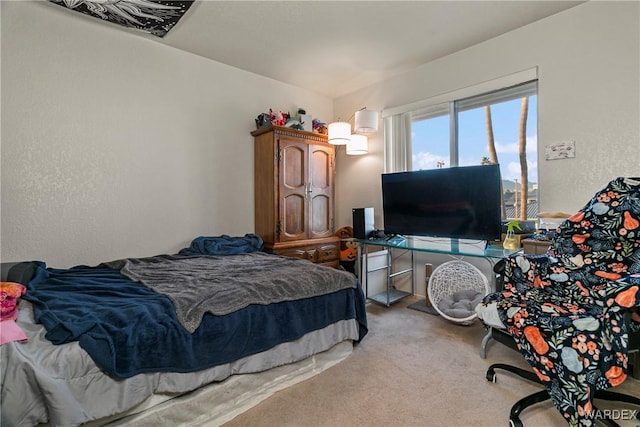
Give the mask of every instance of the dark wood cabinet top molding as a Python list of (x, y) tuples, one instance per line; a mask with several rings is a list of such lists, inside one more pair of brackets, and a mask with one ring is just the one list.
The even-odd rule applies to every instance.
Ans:
[(288, 127), (282, 126), (278, 126), (270, 125), (268, 126), (264, 126), (258, 129), (251, 132), (251, 135), (255, 137), (263, 134), (269, 132), (273, 131), (281, 135), (289, 136), (299, 138), (303, 138), (309, 141), (319, 142), (328, 144), (328, 139), (327, 135), (318, 133), (299, 130)]

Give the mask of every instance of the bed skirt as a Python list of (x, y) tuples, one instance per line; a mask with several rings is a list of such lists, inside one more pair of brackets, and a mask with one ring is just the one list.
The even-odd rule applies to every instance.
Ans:
[[(352, 341), (348, 340), (337, 344), (330, 349), (297, 362), (277, 367), (262, 372), (235, 375), (222, 382), (214, 383), (178, 397), (164, 396), (155, 396), (131, 411), (131, 415), (106, 424), (110, 427), (120, 426), (135, 427), (155, 427), (161, 425), (169, 425), (177, 427), (217, 427), (231, 420), (242, 413), (250, 409), (279, 391), (315, 376), (346, 359), (352, 352), (353, 346)], [(103, 425), (104, 420), (99, 423), (87, 423), (88, 427)]]

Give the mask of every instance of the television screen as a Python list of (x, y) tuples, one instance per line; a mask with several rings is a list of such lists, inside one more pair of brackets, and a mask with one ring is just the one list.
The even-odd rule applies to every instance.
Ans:
[(499, 165), (484, 165), (480, 166), (458, 167), (396, 173), (382, 174), (383, 213), (385, 234), (425, 236), (487, 240), (496, 240), (501, 238), (501, 179)]

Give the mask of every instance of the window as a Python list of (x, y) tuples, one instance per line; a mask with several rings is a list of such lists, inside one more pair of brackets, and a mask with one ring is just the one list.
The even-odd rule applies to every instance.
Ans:
[(503, 219), (536, 219), (538, 212), (537, 137), (537, 81), (526, 83), (472, 97), (442, 103), (411, 112), (410, 157), (412, 170), (499, 163), (503, 182)]

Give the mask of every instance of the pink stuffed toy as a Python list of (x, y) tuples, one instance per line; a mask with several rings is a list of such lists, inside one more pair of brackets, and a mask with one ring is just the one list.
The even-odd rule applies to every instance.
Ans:
[(26, 287), (21, 284), (13, 282), (0, 282), (0, 320), (5, 320), (10, 319), (15, 320), (17, 317), (17, 312), (16, 307), (18, 300), (18, 298), (26, 292)]
[(17, 304), (18, 300), (26, 291), (26, 287), (21, 284), (13, 282), (0, 282), (0, 345), (12, 341), (23, 341), (27, 339), (24, 333), (15, 322), (18, 316)]

